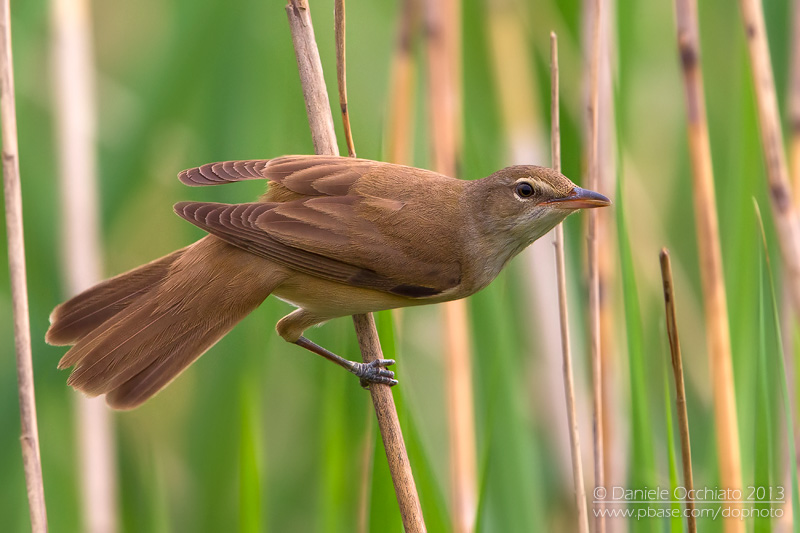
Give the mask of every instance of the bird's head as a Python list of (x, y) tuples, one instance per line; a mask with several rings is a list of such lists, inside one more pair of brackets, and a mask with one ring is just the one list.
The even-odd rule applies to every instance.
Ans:
[(577, 187), (571, 180), (552, 169), (538, 166), (512, 166), (500, 170), (485, 178), (472, 182), (470, 186), (470, 205), (474, 212), (478, 231), (504, 248), (511, 248), (510, 253), (515, 254), (549, 231), (569, 215), (580, 209), (607, 206), (611, 204), (610, 200), (599, 193)]

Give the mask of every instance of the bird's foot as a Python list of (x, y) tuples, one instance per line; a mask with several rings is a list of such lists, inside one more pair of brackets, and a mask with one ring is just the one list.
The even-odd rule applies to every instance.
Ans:
[(391, 386), (397, 385), (398, 381), (394, 377), (394, 372), (385, 368), (395, 364), (394, 359), (377, 359), (367, 363), (354, 363), (351, 372), (360, 378), (360, 383), (363, 388), (369, 389), (370, 384), (376, 383)]
[(318, 345), (306, 338), (302, 336), (294, 343), (329, 360), (346, 369), (360, 378), (361, 387), (368, 388), (370, 384), (375, 383), (384, 384), (390, 386), (396, 385), (398, 381), (394, 379), (394, 372), (383, 368), (395, 364), (394, 359), (377, 359), (367, 363), (354, 362), (346, 359)]

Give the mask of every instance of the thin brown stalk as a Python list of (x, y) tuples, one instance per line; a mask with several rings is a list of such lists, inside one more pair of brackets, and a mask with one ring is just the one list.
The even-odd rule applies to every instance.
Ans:
[[(578, 516), (578, 524), (580, 533), (589, 533), (588, 516), (576, 407), (572, 361), (569, 334), (563, 224), (559, 224), (556, 228), (555, 251), (556, 256), (560, 325), (563, 360), (563, 375), (567, 409), (573, 471), (573, 480)], [(561, 173), (560, 121), (559, 108), (559, 89), (558, 48), (556, 34), (551, 32), (550, 36), (551, 48), (551, 156), (553, 169)]]
[[(57, 0), (52, 3), (53, 45), (57, 134), (60, 160), (60, 185), (62, 208), (62, 258), (69, 295), (75, 295), (96, 283), (101, 277), (95, 154), (95, 108), (93, 55), (91, 41), (90, 7), (85, 0)], [(102, 398), (87, 398), (79, 394), (76, 399), (82, 487), (84, 531), (110, 533), (116, 530), (116, 480), (114, 464), (114, 446), (110, 412)]]
[[(713, 171), (703, 89), (696, 0), (676, 0), (677, 38), (683, 72), (687, 106), (687, 125), (693, 180), (693, 193), (703, 295), (705, 304), (705, 322), (713, 389), (720, 477), (724, 488), (741, 489), (741, 465), (736, 404), (733, 376), (728, 316), (714, 186)], [(727, 531), (743, 530), (742, 521), (727, 518), (725, 525)]]
[[(541, 108), (535, 63), (529, 43), (524, 20), (519, 14), (523, 4), (518, 0), (489, 0), (486, 13), (490, 56), (507, 154), (502, 155), (512, 164), (524, 165), (546, 161), (549, 139), (546, 129), (546, 110)], [(543, 405), (564, 394), (563, 383), (563, 356), (560, 336), (549, 333), (559, 330), (559, 316), (553, 310), (558, 308), (558, 293), (556, 279), (557, 265), (551, 239), (541, 237), (520, 255), (526, 271), (526, 306), (535, 318), (536, 328), (528, 333), (530, 350), (537, 355), (536, 370), (529, 377), (532, 405)], [(554, 443), (556, 475), (570, 485), (574, 472), (571, 454), (570, 437), (566, 404), (558, 403), (540, 413), (544, 418), (543, 423), (552, 429), (550, 437)], [(579, 425), (587, 435), (590, 430), (591, 412), (589, 389), (577, 383), (576, 392), (577, 411), (580, 415)], [(577, 376), (581, 382), (582, 372), (578, 371)]]
[[(602, 488), (605, 484), (605, 469), (603, 403), (603, 374), (600, 311), (600, 287), (598, 249), (598, 210), (588, 210), (587, 243), (590, 341), (593, 383), (594, 421), (594, 458), (595, 486)], [(594, 8), (592, 26), (592, 55), (588, 66), (590, 83), (589, 92), (589, 103), (587, 107), (589, 130), (589, 158), (588, 189), (597, 190), (600, 180), (599, 127), (599, 73), (601, 56), (602, 0), (594, 0)], [(595, 521), (597, 533), (605, 533), (604, 503), (599, 503)]]
[(35, 402), (29, 310), (27, 289), (21, 187), (15, 101), (10, 12), (9, 0), (0, 0), (0, 46), (2, 50), (0, 57), (0, 116), (2, 135), (2, 162), (10, 279), (13, 311), (15, 346), (21, 428), (21, 444), (32, 531), (37, 533), (47, 531), (47, 522)]
[[(351, 131), (347, 104), (346, 81), (346, 60), (345, 37), (346, 24), (345, 20), (345, 0), (336, 0), (334, 7), (337, 78), (340, 107), (347, 142), (349, 157), (356, 157), (355, 149)], [(370, 493), (369, 489), (373, 471), (374, 422), (371, 414), (367, 412), (367, 420), (361, 454), (361, 477), (360, 482), (357, 531), (364, 532), (368, 531)]]
[(309, 6), (307, 0), (290, 0), (286, 7), (294, 49), (298, 65), (298, 69), (314, 148), (317, 154), (339, 155), (333, 121), (319, 54), (310, 15)]
[(773, 75), (761, 2), (757, 0), (741, 0), (740, 5), (750, 54), (758, 113), (768, 181), (769, 196), (782, 256), (784, 277), (795, 310), (800, 312), (800, 220), (792, 198), (787, 164), (783, 143), (783, 137)]
[[(404, 526), (405, 532), (427, 532), (410, 464), (408, 458), (391, 390), (387, 385), (371, 385), (370, 389), (385, 450)], [(383, 356), (372, 313), (366, 315), (355, 315), (353, 319), (364, 363), (368, 363)]]
[(665, 306), (667, 332), (669, 340), (672, 365), (676, 389), (676, 406), (681, 444), (682, 460), (684, 479), (684, 487), (687, 493), (686, 504), (689, 533), (696, 533), (697, 529), (694, 513), (695, 506), (694, 499), (687, 495), (693, 494), (693, 482), (690, 440), (681, 351), (677, 325), (674, 286), (669, 251), (665, 248), (661, 248), (660, 259)]
[[(477, 506), (477, 469), (471, 365), (471, 347), (468, 334), (466, 302), (460, 300), (443, 304), (446, 366), (445, 381), (449, 425), (451, 510), (453, 526), (456, 532), (473, 532)], [(433, 170), (449, 176), (457, 176), (457, 160), (460, 147), (460, 119), (461, 99), (459, 83), (460, 77), (460, 6), (458, 0), (442, 0), (425, 3), (425, 30), (428, 73), (427, 85), (430, 117), (430, 136), (433, 158)]]
[[(308, 3), (304, 0), (291, 0), (286, 7), (314, 146), (316, 154), (338, 155), (338, 151), (330, 107), (319, 54), (316, 44)], [(409, 532), (421, 532), (426, 530), (422, 513), (390, 387), (386, 385), (372, 384), (370, 389), (405, 530)], [(366, 364), (383, 356), (372, 314), (352, 316), (363, 360)]]
[(337, 75), (337, 79), (340, 109), (342, 114), (343, 126), (349, 157), (356, 157), (355, 149), (352, 134), (347, 100), (346, 79), (345, 29), (345, 0), (335, 0), (334, 7), (335, 31)]

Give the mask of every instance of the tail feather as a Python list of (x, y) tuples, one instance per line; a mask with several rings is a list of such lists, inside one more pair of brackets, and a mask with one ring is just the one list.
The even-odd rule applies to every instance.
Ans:
[(100, 283), (56, 307), (50, 317), (51, 325), (46, 334), (45, 341), (53, 345), (67, 345), (75, 343), (106, 321), (126, 308), (161, 282), (166, 276), (170, 267), (188, 248), (184, 248), (149, 263)]
[(233, 324), (218, 323), (215, 327), (206, 329), (202, 331), (195, 330), (186, 332), (168, 346), (164, 347), (163, 352), (141, 371), (123, 383), (106, 394), (106, 401), (112, 407), (118, 409), (129, 409), (137, 406), (166, 386), (196, 359), (210, 348), (232, 328)]
[(59, 367), (76, 366), (67, 383), (90, 395), (106, 394), (106, 401), (114, 408), (129, 409), (139, 405), (161, 389), (212, 346), (236, 324), (259, 305), (285, 277), (282, 269), (277, 269), (264, 260), (251, 255), (214, 237), (205, 237), (187, 249), (170, 263), (167, 273), (159, 283), (140, 296), (132, 303), (82, 337), (60, 362)]

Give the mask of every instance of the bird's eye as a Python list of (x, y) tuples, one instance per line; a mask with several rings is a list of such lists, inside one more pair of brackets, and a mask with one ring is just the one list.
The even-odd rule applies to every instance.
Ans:
[(528, 182), (523, 181), (517, 184), (515, 190), (517, 195), (521, 198), (526, 198), (531, 197), (534, 193), (534, 189), (532, 185)]

